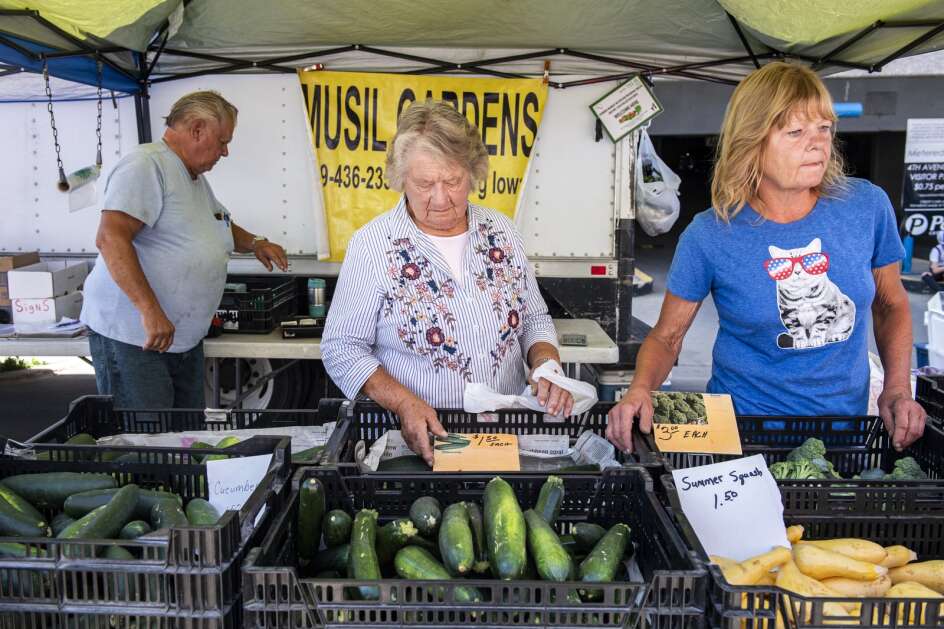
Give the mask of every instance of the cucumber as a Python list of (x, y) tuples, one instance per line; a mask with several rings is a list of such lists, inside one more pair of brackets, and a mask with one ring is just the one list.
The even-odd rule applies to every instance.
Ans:
[(511, 486), (499, 477), (495, 477), (487, 485), (484, 494), (484, 520), (486, 541), (491, 569), (497, 577), (503, 580), (515, 580), (520, 578), (527, 567), (526, 528), (524, 517)]
[(321, 456), (324, 451), (324, 446), (315, 446), (292, 454), (292, 463), (296, 464), (303, 463), (316, 463), (320, 461)]
[[(578, 571), (578, 576), (581, 581), (589, 583), (607, 583), (613, 580), (620, 565), (630, 536), (630, 529), (626, 524), (618, 523), (611, 527), (590, 553), (580, 564)], [(581, 590), (581, 595), (585, 596), (590, 600), (597, 600), (603, 595), (600, 590)]]
[(140, 520), (134, 520), (126, 524), (119, 533), (119, 538), (129, 540), (137, 538), (152, 532), (152, 528), (147, 522)]
[(97, 440), (91, 435), (87, 433), (80, 433), (71, 437), (65, 441), (65, 445), (97, 445)]
[(64, 529), (75, 521), (74, 518), (64, 513), (58, 513), (52, 520), (51, 525), (52, 535), (56, 536)]
[(3, 500), (10, 504), (10, 506), (28, 516), (37, 522), (45, 522), (45, 517), (25, 499), (6, 486), (0, 484), (0, 500)]
[(549, 525), (553, 526), (559, 515), (565, 492), (563, 480), (559, 477), (550, 475), (542, 486), (534, 509)]
[[(190, 450), (200, 450), (211, 449), (215, 447), (211, 444), (201, 441), (194, 441), (190, 446)], [(193, 455), (193, 460), (197, 463), (204, 463), (205, 457), (197, 455)]]
[[(220, 449), (227, 448), (240, 442), (239, 438), (232, 436), (227, 436), (220, 440), (213, 448)], [(222, 454), (212, 454), (205, 457), (204, 462), (215, 460), (222, 460), (230, 458), (228, 455)]]
[(50, 473), (26, 474), (10, 476), (0, 481), (4, 485), (36, 507), (41, 508), (48, 508), (61, 510), (65, 499), (74, 494), (92, 490), (113, 488), (117, 487), (117, 483), (111, 475), (96, 473), (52, 472)]
[(476, 561), (473, 566), (473, 571), (478, 574), (486, 574), (489, 570), (489, 566), (485, 542), (483, 516), (478, 504), (471, 501), (465, 503), (473, 538), (475, 557)]
[(568, 553), (572, 556), (579, 554), (582, 549), (578, 545), (576, 540), (572, 534), (559, 536), (560, 543)]
[(69, 525), (56, 536), (60, 539), (106, 539), (115, 538), (125, 524), (130, 518), (134, 510), (138, 497), (138, 485), (130, 484), (121, 488), (106, 505), (101, 506)]
[(423, 458), (417, 455), (407, 455), (384, 460), (379, 462), (377, 469), (378, 472), (392, 472), (396, 471), (405, 472), (428, 472), (432, 468), (427, 464)]
[(175, 500), (156, 501), (151, 509), (150, 518), (150, 523), (154, 530), (165, 528), (189, 526), (189, 521), (180, 504)]
[(418, 530), (420, 534), (430, 538), (434, 538), (438, 530), (442, 517), (442, 513), (440, 503), (436, 498), (425, 496), (416, 499), (412, 504), (409, 510), (409, 517)]
[[(402, 579), (417, 580), (452, 580), (450, 573), (435, 557), (425, 550), (417, 546), (406, 546), (397, 553), (394, 564), (397, 573)], [(474, 587), (456, 585), (453, 590), (455, 602), (480, 602), (482, 598), (480, 591)]]
[[(378, 515), (375, 510), (363, 509), (355, 517), (352, 530), (350, 557), (350, 566), (349, 577), (358, 580), (377, 580), (382, 579), (376, 549), (376, 536)], [(377, 586), (362, 586), (358, 588), (363, 599), (368, 600), (378, 600), (381, 592)]]
[[(105, 575), (105, 585), (109, 600), (122, 601), (133, 600), (137, 598), (137, 575), (133, 573), (117, 572), (110, 572)], [(126, 549), (118, 545), (108, 546), (103, 555), (103, 559), (125, 561), (134, 561), (135, 557)]]
[(316, 573), (327, 571), (335, 571), (342, 574), (346, 573), (350, 556), (350, 543), (345, 544), (324, 550), (318, 553), (311, 562), (312, 571)]
[(35, 518), (22, 512), (4, 500), (0, 500), (0, 536), (33, 537), (43, 537), (49, 535), (49, 529), (46, 523), (43, 519), (38, 520)]
[(190, 524), (194, 526), (211, 526), (216, 524), (221, 516), (218, 510), (206, 500), (201, 498), (193, 498), (188, 502), (185, 510), (185, 514)]
[(527, 544), (539, 576), (545, 581), (562, 582), (568, 580), (572, 570), (572, 559), (562, 545), (556, 533), (540, 513), (534, 510), (528, 510), (523, 514), (527, 525)]
[(588, 554), (604, 536), (608, 530), (594, 523), (580, 522), (573, 525), (572, 535), (576, 542), (578, 549)]
[[(74, 518), (78, 518), (107, 503), (120, 489), (102, 489), (80, 492), (69, 496), (65, 501), (63, 507), (65, 513)], [(137, 519), (144, 519), (149, 518), (153, 505), (158, 502), (170, 500), (183, 504), (179, 495), (165, 491), (141, 489), (139, 487), (138, 499), (133, 516)]]
[(19, 543), (8, 542), (0, 543), (0, 558), (24, 558), (28, 555), (31, 557), (45, 557), (47, 553), (43, 549)]
[(390, 564), (394, 559), (397, 552), (409, 542), (411, 538), (417, 535), (417, 529), (409, 519), (398, 519), (388, 523), (377, 530), (376, 549), (378, 560), (382, 566)]
[(349, 542), (353, 522), (351, 516), (343, 510), (337, 509), (330, 511), (325, 515), (322, 526), (325, 545), (330, 548), (342, 545)]
[(474, 542), (466, 504), (461, 502), (448, 506), (444, 513), (438, 536), (440, 552), (445, 567), (454, 575), (464, 575), (471, 570), (475, 562)]
[(308, 478), (303, 481), (299, 489), (298, 524), (298, 549), (299, 557), (306, 560), (311, 560), (318, 551), (320, 545), (322, 533), (322, 522), (325, 511), (325, 491), (321, 482), (316, 478)]

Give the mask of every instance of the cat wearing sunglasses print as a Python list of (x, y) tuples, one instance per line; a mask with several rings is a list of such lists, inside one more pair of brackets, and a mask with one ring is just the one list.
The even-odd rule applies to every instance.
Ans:
[(805, 247), (791, 250), (784, 250), (772, 245), (768, 247), (771, 258), (764, 262), (764, 267), (770, 278), (776, 281), (777, 299), (781, 320), (788, 332), (779, 334), (777, 340), (778, 347), (786, 349), (803, 349), (820, 347), (826, 344), (845, 341), (851, 334), (855, 321), (855, 304), (828, 278), (829, 256), (823, 252), (820, 239), (816, 238)]

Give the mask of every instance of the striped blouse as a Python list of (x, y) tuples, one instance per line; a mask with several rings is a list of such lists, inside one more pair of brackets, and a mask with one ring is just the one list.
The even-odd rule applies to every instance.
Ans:
[(510, 220), (495, 211), (471, 204), (468, 208), (470, 242), (464, 253), (464, 277), (460, 283), (435, 245), (413, 222), (402, 198), (396, 207), (359, 229), (351, 239), (332, 300), (321, 345), (322, 359), (328, 374), (349, 399), (355, 397), (376, 368), (382, 365), (390, 375), (434, 408), (461, 408), (466, 383), (480, 382), (503, 394), (520, 393), (526, 382), (525, 358), (532, 344), (543, 341), (557, 346), (556, 332), (532, 270), (526, 258), (521, 239)]

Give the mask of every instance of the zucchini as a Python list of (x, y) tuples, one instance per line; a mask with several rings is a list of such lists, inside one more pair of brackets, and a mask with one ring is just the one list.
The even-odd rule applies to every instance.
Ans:
[[(239, 443), (240, 439), (233, 436), (227, 436), (220, 440), (213, 448), (218, 449), (223, 449)], [(222, 454), (212, 454), (205, 457), (204, 462), (216, 460), (224, 460), (230, 458), (228, 455)]]
[(478, 574), (486, 574), (489, 570), (489, 566), (485, 542), (483, 516), (480, 507), (476, 502), (471, 501), (465, 503), (473, 538), (474, 549), (476, 562), (473, 566), (473, 571)]
[[(64, 502), (63, 509), (66, 514), (74, 518), (79, 518), (108, 502), (120, 489), (101, 489), (81, 492), (69, 496)], [(137, 519), (145, 519), (149, 517), (154, 504), (161, 501), (170, 500), (183, 504), (179, 495), (165, 491), (142, 489), (138, 489), (138, 500), (133, 515)]]
[(350, 556), (350, 544), (346, 543), (339, 546), (323, 550), (317, 554), (311, 562), (312, 571), (316, 573), (327, 571), (335, 571), (342, 574), (346, 573)]
[(448, 506), (444, 513), (438, 536), (440, 552), (444, 564), (451, 574), (462, 576), (471, 571), (475, 561), (474, 542), (466, 504), (461, 502)]
[(138, 485), (130, 484), (121, 488), (106, 505), (101, 506), (72, 523), (60, 532), (57, 538), (62, 539), (106, 539), (115, 538), (125, 524), (131, 517), (138, 499)]
[[(581, 581), (588, 583), (607, 583), (613, 580), (620, 565), (630, 537), (630, 529), (625, 523), (617, 523), (611, 527), (590, 553), (580, 564), (578, 571), (578, 576)], [(581, 594), (591, 600), (598, 600), (602, 595), (601, 590), (587, 590), (581, 589)]]
[(46, 523), (43, 519), (39, 520), (17, 509), (9, 503), (4, 500), (0, 500), (0, 536), (33, 537), (43, 537), (49, 535), (49, 529)]
[(58, 513), (52, 520), (51, 525), (52, 535), (56, 536), (64, 529), (75, 521), (74, 518), (64, 513)]
[(496, 576), (503, 580), (515, 580), (520, 578), (527, 567), (526, 526), (523, 515), (511, 486), (500, 477), (495, 477), (487, 485), (484, 494), (484, 519), (486, 540), (491, 568)]
[(189, 521), (180, 504), (175, 500), (156, 501), (151, 509), (150, 518), (150, 523), (154, 530), (164, 528), (183, 527), (189, 525)]
[(318, 551), (320, 545), (322, 532), (322, 522), (325, 511), (325, 491), (322, 483), (316, 478), (307, 478), (301, 484), (299, 491), (298, 522), (297, 542), (299, 555), (302, 559), (311, 560)]
[(97, 445), (97, 440), (91, 435), (87, 433), (79, 433), (66, 440), (64, 445)]
[(432, 541), (419, 535), (415, 535), (409, 539), (407, 545), (416, 546), (422, 548), (439, 559), (439, 550), (438, 543)]
[(604, 528), (594, 523), (580, 522), (573, 525), (572, 535), (576, 542), (578, 549), (586, 553), (590, 552), (608, 531)]
[(206, 500), (201, 498), (193, 498), (188, 502), (185, 510), (185, 514), (191, 526), (211, 526), (216, 524), (221, 516), (218, 510)]
[(417, 529), (409, 519), (398, 519), (388, 523), (377, 530), (376, 549), (378, 560), (382, 566), (390, 564), (394, 559), (397, 552), (409, 542), (411, 538), (417, 535)]
[[(402, 579), (417, 580), (452, 580), (452, 577), (447, 569), (428, 552), (417, 546), (406, 546), (397, 553), (394, 564), (397, 573)], [(482, 596), (478, 588), (456, 584), (453, 590), (455, 602), (481, 602)]]
[(3, 500), (10, 504), (10, 506), (28, 516), (37, 522), (44, 522), (45, 518), (36, 508), (25, 499), (6, 486), (0, 484), (0, 500)]
[(545, 581), (562, 582), (568, 580), (572, 570), (572, 559), (562, 545), (556, 533), (540, 513), (534, 510), (528, 510), (523, 514), (527, 525), (527, 544), (539, 576)]
[(534, 509), (550, 526), (554, 525), (559, 515), (565, 492), (563, 480), (559, 477), (550, 475), (542, 486)]
[(417, 455), (405, 455), (407, 456), (396, 457), (389, 459), (380, 461), (377, 468), (377, 472), (426, 472), (431, 471), (431, 467), (427, 464), (423, 458)]
[(350, 541), (350, 537), (352, 525), (352, 517), (346, 512), (340, 509), (336, 509), (328, 512), (325, 516), (322, 527), (325, 545), (330, 548), (342, 545)]
[(578, 545), (576, 540), (572, 534), (567, 534), (559, 536), (560, 543), (568, 553), (572, 556), (579, 554), (582, 550)]
[(53, 472), (49, 473), (26, 474), (10, 476), (0, 481), (4, 485), (36, 507), (41, 508), (61, 509), (65, 500), (73, 494), (92, 490), (113, 488), (117, 487), (117, 482), (111, 475), (98, 473)]
[[(108, 572), (105, 576), (106, 591), (109, 600), (120, 601), (129, 601), (137, 598), (137, 574), (125, 572)], [(123, 561), (134, 561), (135, 557), (125, 548), (117, 545), (107, 547), (103, 555), (104, 559)]]
[(324, 450), (324, 446), (315, 446), (292, 454), (291, 458), (293, 464), (306, 463), (318, 463)]
[(24, 558), (28, 555), (31, 557), (43, 557), (47, 554), (43, 549), (32, 546), (28, 546), (22, 543), (4, 542), (0, 544), (0, 558)]
[(147, 522), (140, 520), (135, 520), (127, 523), (120, 531), (118, 537), (121, 539), (132, 540), (152, 532), (152, 528)]
[[(216, 447), (211, 444), (201, 441), (194, 441), (190, 446), (190, 450), (199, 450), (212, 449)], [(201, 464), (205, 462), (205, 457), (197, 455), (193, 455), (193, 460), (197, 463)]]
[(415, 499), (409, 510), (409, 517), (418, 530), (420, 534), (430, 538), (434, 538), (438, 530), (441, 521), (442, 515), (441, 507), (439, 501), (435, 498), (426, 496)]
[[(376, 535), (378, 514), (375, 510), (363, 509), (355, 516), (352, 530), (350, 556), (350, 566), (349, 577), (358, 580), (377, 580), (382, 579), (376, 549)], [(368, 600), (377, 600), (380, 596), (380, 589), (376, 586), (362, 586), (358, 588), (363, 599)]]

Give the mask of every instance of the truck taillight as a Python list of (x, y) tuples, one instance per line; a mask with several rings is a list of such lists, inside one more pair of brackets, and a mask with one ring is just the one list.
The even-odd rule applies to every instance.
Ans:
[(590, 272), (592, 276), (603, 276), (607, 274), (607, 269), (605, 265), (591, 265)]

